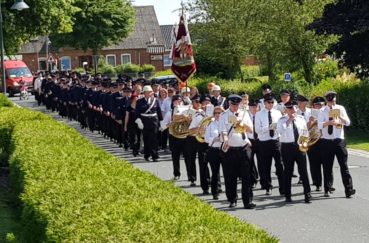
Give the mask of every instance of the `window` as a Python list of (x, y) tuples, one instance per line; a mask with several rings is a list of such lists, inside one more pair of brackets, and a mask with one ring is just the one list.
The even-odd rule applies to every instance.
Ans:
[(65, 56), (60, 58), (61, 71), (66, 71), (71, 70), (71, 58), (69, 56)]
[(106, 55), (106, 60), (107, 64), (112, 65), (114, 68), (116, 65), (116, 56), (112, 54), (108, 55)]
[(169, 55), (164, 55), (164, 60), (163, 60), (165, 68), (166, 67), (167, 67), (172, 65), (172, 61), (169, 57)]
[(46, 62), (46, 58), (39, 58), (38, 61), (38, 70), (43, 71), (47, 70), (46, 69), (46, 65), (47, 67)]
[(122, 54), (121, 57), (121, 63), (124, 64), (130, 64), (131, 62), (131, 54)]

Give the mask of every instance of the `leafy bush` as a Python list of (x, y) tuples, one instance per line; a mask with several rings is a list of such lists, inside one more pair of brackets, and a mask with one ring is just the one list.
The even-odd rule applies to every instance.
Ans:
[(260, 76), (261, 73), (260, 66), (242, 66), (241, 69), (242, 73), (244, 78), (251, 78)]
[(328, 78), (335, 78), (338, 74), (339, 73), (338, 62), (334, 60), (330, 59), (326, 59), (326, 60), (319, 62), (316, 63), (313, 68), (313, 77), (316, 83), (320, 83), (319, 82)]
[(81, 67), (79, 67), (72, 70), (75, 72), (80, 73), (85, 73), (85, 69)]
[(0, 108), (3, 107), (11, 107), (13, 106), (12, 102), (9, 101), (4, 94), (0, 93)]
[(9, 161), (13, 183), (17, 188), (23, 207), (21, 218), (24, 224), (25, 234), (31, 240), (37, 242), (194, 242), (228, 242), (236, 240), (242, 242), (276, 242), (275, 238), (268, 236), (265, 232), (215, 209), (170, 183), (162, 181), (150, 174), (140, 171), (128, 163), (118, 159), (97, 148), (74, 130), (41, 114), (14, 108), (4, 108), (0, 113), (0, 127), (8, 127), (13, 131), (9, 142), (14, 148)]
[(173, 74), (173, 73), (171, 69), (166, 70), (157, 72), (156, 71), (153, 77), (164, 76), (174, 75)]
[(140, 72), (144, 72), (144, 73), (146, 72), (151, 73), (155, 71), (155, 66), (150, 64), (145, 64), (141, 66), (140, 71)]

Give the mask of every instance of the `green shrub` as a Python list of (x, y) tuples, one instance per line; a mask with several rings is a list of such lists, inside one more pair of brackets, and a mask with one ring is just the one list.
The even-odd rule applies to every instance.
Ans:
[(251, 78), (260, 76), (261, 73), (260, 66), (242, 66), (241, 69), (243, 76), (243, 77), (247, 79), (247, 78)]
[(128, 163), (118, 159), (97, 148), (74, 130), (41, 114), (27, 111), (23, 109), (8, 108), (0, 112), (0, 127), (10, 127), (12, 131), (9, 143), (15, 146), (9, 161), (13, 184), (17, 184), (23, 206), (22, 217), (26, 237), (35, 242), (230, 242), (236, 239), (240, 242), (276, 242), (275, 238), (268, 236), (265, 232), (217, 210), (175, 186), (170, 182), (164, 182), (150, 174), (140, 171)]
[(152, 77), (165, 76), (173, 75), (173, 73), (171, 69), (167, 69), (167, 70), (155, 72), (154, 76)]
[(146, 72), (150, 73), (155, 72), (155, 66), (150, 64), (145, 64), (141, 66), (140, 71), (141, 72), (147, 73)]
[(12, 102), (9, 101), (3, 93), (0, 93), (0, 108), (3, 107), (11, 107), (13, 106)]
[(85, 69), (81, 67), (76, 67), (78, 68), (73, 69), (74, 72), (81, 73), (85, 73)]
[(316, 63), (313, 68), (313, 79), (314, 79), (316, 83), (318, 83), (323, 80), (330, 78), (335, 78), (339, 73), (338, 62), (335, 60), (330, 59), (326, 59), (326, 60), (319, 62)]

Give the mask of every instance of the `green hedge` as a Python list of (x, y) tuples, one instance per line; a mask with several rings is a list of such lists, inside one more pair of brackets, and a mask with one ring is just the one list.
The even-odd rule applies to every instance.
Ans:
[(74, 130), (41, 114), (17, 108), (1, 108), (0, 113), (0, 127), (12, 132), (6, 147), (11, 156), (9, 160), (12, 181), (23, 205), (22, 220), (26, 230), (25, 234), (30, 241), (63, 242), (232, 242), (276, 242), (277, 240), (265, 232), (217, 210), (175, 186), (170, 182), (164, 182), (150, 174), (140, 171), (128, 163), (118, 159), (93, 145)]
[(9, 101), (3, 93), (0, 93), (0, 108), (3, 107), (11, 107), (13, 106), (12, 102)]

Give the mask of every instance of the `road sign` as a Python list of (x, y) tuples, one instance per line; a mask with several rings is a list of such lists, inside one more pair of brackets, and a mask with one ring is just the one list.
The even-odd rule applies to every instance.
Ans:
[(285, 73), (284, 76), (284, 81), (289, 82), (292, 80), (292, 76), (291, 73)]

